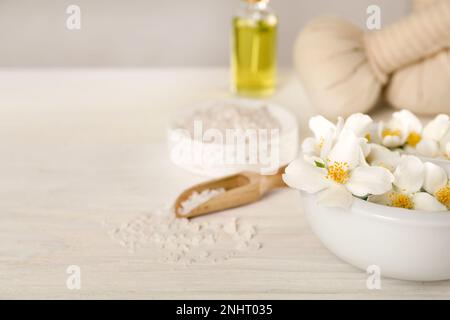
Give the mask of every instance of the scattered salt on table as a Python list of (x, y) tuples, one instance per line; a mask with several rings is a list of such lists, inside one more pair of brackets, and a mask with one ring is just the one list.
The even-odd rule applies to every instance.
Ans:
[(255, 238), (257, 233), (255, 226), (241, 221), (234, 217), (215, 217), (207, 221), (176, 218), (172, 208), (167, 208), (160, 210), (156, 209), (124, 223), (120, 227), (109, 226), (109, 235), (121, 245), (125, 247), (132, 253), (141, 248), (151, 246), (149, 253), (157, 256), (159, 261), (165, 263), (174, 263), (184, 265), (190, 265), (196, 263), (215, 263), (233, 258), (238, 252), (259, 250), (262, 246)]
[(186, 215), (190, 213), (192, 210), (211, 199), (221, 194), (225, 193), (225, 189), (223, 188), (220, 188), (216, 189), (207, 189), (200, 192), (200, 193), (196, 191), (193, 192), (188, 199), (181, 203), (181, 207), (178, 211), (178, 214), (182, 215)]

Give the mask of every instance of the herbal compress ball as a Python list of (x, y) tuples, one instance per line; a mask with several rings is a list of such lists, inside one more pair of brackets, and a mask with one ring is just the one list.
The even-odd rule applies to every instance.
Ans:
[(377, 102), (383, 87), (387, 82), (391, 73), (439, 51), (446, 47), (450, 38), (450, 0), (439, 2), (427, 8), (416, 12), (394, 24), (378, 31), (365, 33), (350, 23), (340, 18), (334, 17), (323, 17), (310, 22), (299, 36), (295, 44), (294, 57), (295, 67), (312, 102), (319, 112), (329, 117), (346, 116), (356, 112), (365, 112), (372, 108)]

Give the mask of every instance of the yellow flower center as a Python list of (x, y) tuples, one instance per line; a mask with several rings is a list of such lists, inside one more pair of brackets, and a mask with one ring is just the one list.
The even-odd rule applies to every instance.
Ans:
[(407, 144), (408, 144), (413, 147), (414, 147), (420, 142), (422, 138), (420, 134), (416, 132), (411, 132), (408, 137), (407, 140)]
[(450, 186), (445, 186), (437, 191), (435, 194), (436, 197), (438, 201), (439, 201), (443, 204), (448, 207), (450, 207)]
[(382, 131), (382, 136), (383, 138), (387, 136), (396, 136), (401, 137), (401, 131), (398, 129), (394, 129), (394, 130), (387, 128)]
[(390, 193), (389, 197), (391, 201), (391, 205), (394, 207), (409, 209), (413, 209), (414, 208), (414, 204), (410, 196), (400, 193)]
[(369, 133), (365, 135), (365, 137), (369, 143), (370, 143), (372, 139), (371, 138), (371, 134)]
[(328, 170), (327, 179), (331, 179), (340, 184), (345, 184), (349, 178), (349, 173), (348, 164), (347, 162), (341, 163), (343, 162), (334, 162), (334, 163), (328, 166)]

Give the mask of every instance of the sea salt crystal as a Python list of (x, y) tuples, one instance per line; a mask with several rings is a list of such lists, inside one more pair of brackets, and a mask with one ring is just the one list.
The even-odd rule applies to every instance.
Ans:
[[(243, 99), (219, 99), (198, 105), (192, 109), (186, 108), (171, 121), (168, 139), (170, 154), (177, 153), (182, 149), (187, 161), (179, 161), (179, 157), (170, 157), (174, 164), (194, 173), (212, 177), (230, 175), (243, 170), (260, 171), (264, 173), (270, 173), (267, 158), (268, 153), (276, 153), (281, 164), (288, 163), (295, 159), (297, 154), (299, 134), (298, 122), (294, 114), (282, 107), (272, 103), (260, 101), (250, 101)], [(206, 136), (210, 132), (214, 134)]]
[(117, 227), (106, 223), (103, 225), (108, 228), (107, 233), (122, 246), (128, 249), (131, 254), (147, 247), (152, 247), (147, 252), (155, 256), (156, 260), (163, 263), (173, 263), (184, 266), (188, 266), (197, 263), (215, 263), (233, 258), (239, 253), (261, 249), (261, 244), (254, 239), (257, 235), (255, 226), (242, 222), (234, 217), (210, 216), (206, 222), (204, 218), (191, 220), (176, 218), (173, 209), (155, 210), (137, 217)]
[(237, 230), (237, 227), (236, 222), (237, 222), (236, 218), (231, 218), (233, 219), (229, 222), (223, 225), (223, 230), (228, 234), (235, 234)]
[(272, 115), (267, 106), (263, 105), (257, 108), (250, 108), (246, 106), (239, 105), (226, 102), (215, 102), (213, 105), (198, 109), (189, 116), (182, 120), (178, 125), (180, 127), (191, 131), (191, 136), (194, 136), (194, 122), (201, 122), (204, 130), (206, 131), (210, 129), (218, 130), (225, 134), (227, 129), (240, 129), (244, 130), (251, 129), (265, 129), (269, 130), (274, 129), (281, 129), (281, 126), (277, 118)]
[(223, 188), (219, 188), (217, 189), (206, 189), (200, 192), (194, 191), (187, 200), (183, 201), (180, 205), (182, 207), (178, 210), (178, 214), (182, 215), (186, 215), (188, 214), (194, 209), (202, 204), (219, 195), (225, 193), (225, 189)]
[(214, 236), (212, 234), (208, 234), (203, 238), (205, 239), (203, 239), (206, 244), (210, 244), (210, 245), (215, 243), (216, 242)]
[(252, 241), (254, 242), (250, 242), (249, 245), (249, 249), (254, 250), (258, 250), (262, 248), (262, 244), (258, 242)]
[(252, 239), (256, 233), (256, 231), (254, 227), (250, 227), (246, 226), (248, 227), (244, 228), (243, 229), (240, 233), (240, 234), (244, 239), (248, 241)]

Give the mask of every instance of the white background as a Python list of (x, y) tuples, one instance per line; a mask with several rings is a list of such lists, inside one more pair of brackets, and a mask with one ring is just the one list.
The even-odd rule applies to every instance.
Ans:
[[(239, 0), (62, 0), (0, 0), (0, 67), (68, 67), (87, 66), (112, 67), (205, 66), (221, 66), (228, 65), (230, 20), (241, 4)], [(346, 17), (361, 26), (365, 25), (367, 7), (371, 4), (378, 4), (382, 10), (383, 25), (389, 23), (410, 11), (410, 0), (273, 0), (272, 5), (280, 19), (279, 42), (279, 58), (281, 65), (290, 66), (293, 41), (301, 28), (310, 19), (319, 14), (338, 14)], [(80, 5), (82, 12), (82, 29), (78, 31), (68, 31), (65, 26), (67, 16), (66, 9), (69, 4)]]

